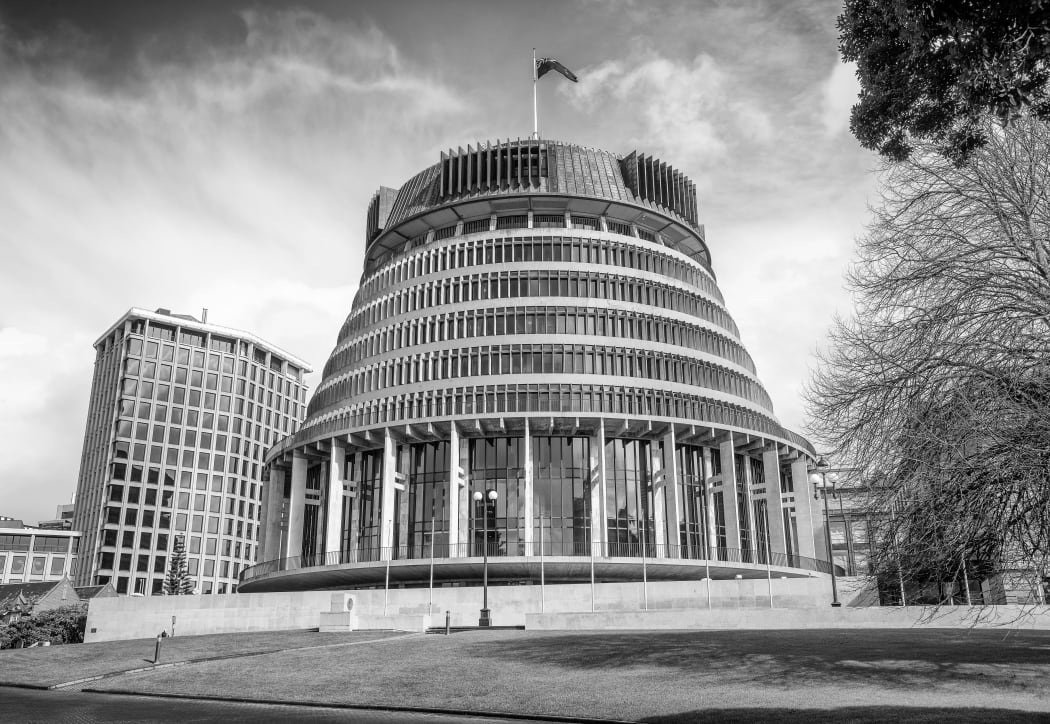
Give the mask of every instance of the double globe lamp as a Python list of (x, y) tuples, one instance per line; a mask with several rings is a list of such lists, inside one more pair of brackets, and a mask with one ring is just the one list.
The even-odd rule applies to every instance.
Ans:
[[(815, 471), (809, 477), (809, 481), (815, 488), (819, 488), (823, 491), (825, 522), (825, 533), (828, 559), (831, 575), (833, 599), (831, 605), (836, 608), (841, 606), (837, 594), (837, 582), (831, 542), (829, 509), (828, 508), (828, 485), (830, 484), (833, 490), (838, 480), (837, 472), (831, 470), (825, 459), (822, 456), (811, 470)], [(818, 497), (816, 490), (813, 497)]]
[[(488, 601), (488, 502), (483, 505), (483, 584), (483, 606), (480, 612), (479, 627), (491, 627), (491, 619)], [(473, 499), (477, 502), (482, 502), (486, 496), (493, 504), (498, 498), (498, 491), (490, 489), (484, 494), (480, 491), (473, 492)]]

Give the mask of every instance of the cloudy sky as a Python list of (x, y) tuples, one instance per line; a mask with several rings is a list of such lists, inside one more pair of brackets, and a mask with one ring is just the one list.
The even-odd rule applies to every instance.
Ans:
[(541, 135), (623, 153), (639, 148), (673, 163), (695, 181), (719, 283), (783, 423), (798, 430), (806, 423), (799, 393), (833, 313), (850, 308), (840, 282), (874, 193), (874, 160), (848, 133), (848, 110), (858, 92), (852, 71), (836, 58), (836, 0), (746, 2), (380, 0), (376, 2), (4, 2), (0, 0), (0, 514), (34, 521), (49, 518), (75, 491), (97, 337), (132, 305), (197, 314), (207, 306), (210, 322), (251, 331), (322, 368), (350, 305), (361, 271), (365, 206), (378, 185), (398, 186), (449, 147), (531, 133), (531, 48), (559, 59), (580, 76), (576, 86), (553, 73), (540, 83)]

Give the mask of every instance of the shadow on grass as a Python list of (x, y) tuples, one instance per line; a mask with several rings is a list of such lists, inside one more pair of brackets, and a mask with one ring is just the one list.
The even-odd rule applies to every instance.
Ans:
[(688, 674), (717, 676), (722, 682), (754, 682), (769, 686), (794, 687), (819, 683), (838, 686), (858, 684), (922, 687), (934, 682), (975, 679), (986, 683), (1020, 688), (1043, 687), (1050, 669), (1047, 647), (1050, 643), (1050, 631), (1005, 632), (984, 630), (890, 630), (610, 632), (528, 636), (517, 640), (478, 642), (472, 654), (483, 658), (561, 666), (577, 670), (625, 669), (642, 667), (677, 670)]
[(693, 722), (719, 722), (723, 724), (749, 724), (753, 722), (776, 722), (780, 724), (815, 724), (849, 722), (853, 724), (881, 724), (885, 722), (935, 724), (957, 724), (961, 722), (990, 722), (1008, 724), (1038, 722), (1047, 722), (1047, 713), (985, 708), (961, 708), (946, 710), (916, 707), (877, 706), (873, 707), (848, 707), (825, 710), (803, 709), (713, 709), (646, 718), (638, 721), (653, 724), (685, 724)]

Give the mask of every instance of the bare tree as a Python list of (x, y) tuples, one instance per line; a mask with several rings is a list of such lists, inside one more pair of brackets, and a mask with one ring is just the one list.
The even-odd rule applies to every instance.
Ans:
[(873, 482), (871, 508), (883, 514), (873, 558), (877, 570), (913, 581), (960, 580), (1009, 569), (1045, 574), (1050, 538), (1050, 202), (1050, 128), (1039, 122), (1024, 118), (1006, 128), (987, 126), (988, 143), (959, 167), (927, 146), (899, 164), (886, 164), (881, 176), (882, 201), (866, 234), (858, 242), (858, 260), (847, 275), (857, 305), (852, 318), (835, 320), (828, 347), (807, 391), (813, 431)]

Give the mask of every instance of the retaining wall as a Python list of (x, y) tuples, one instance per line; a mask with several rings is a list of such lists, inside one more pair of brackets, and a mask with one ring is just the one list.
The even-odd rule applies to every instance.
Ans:
[[(86, 642), (153, 637), (166, 629), (170, 635), (174, 615), (176, 635), (316, 628), (320, 627), (320, 613), (331, 611), (333, 593), (351, 596), (355, 613), (362, 616), (431, 616), (435, 623), (443, 626), (447, 610), (453, 626), (476, 626), (482, 604), (482, 587), (441, 587), (433, 589), (433, 604), (427, 588), (331, 591), (282, 592), (188, 596), (119, 597), (91, 600), (85, 637)], [(490, 586), (489, 599), (493, 626), (525, 626), (527, 613), (592, 611), (592, 588), (588, 583), (544, 586)], [(708, 607), (708, 581), (635, 583), (600, 583), (593, 586), (593, 609), (599, 611), (673, 610)], [(713, 580), (710, 590), (710, 604), (713, 609), (743, 609), (770, 608), (770, 582), (765, 579)], [(772, 579), (772, 603), (777, 609), (826, 607), (830, 599), (830, 581), (827, 577)]]

